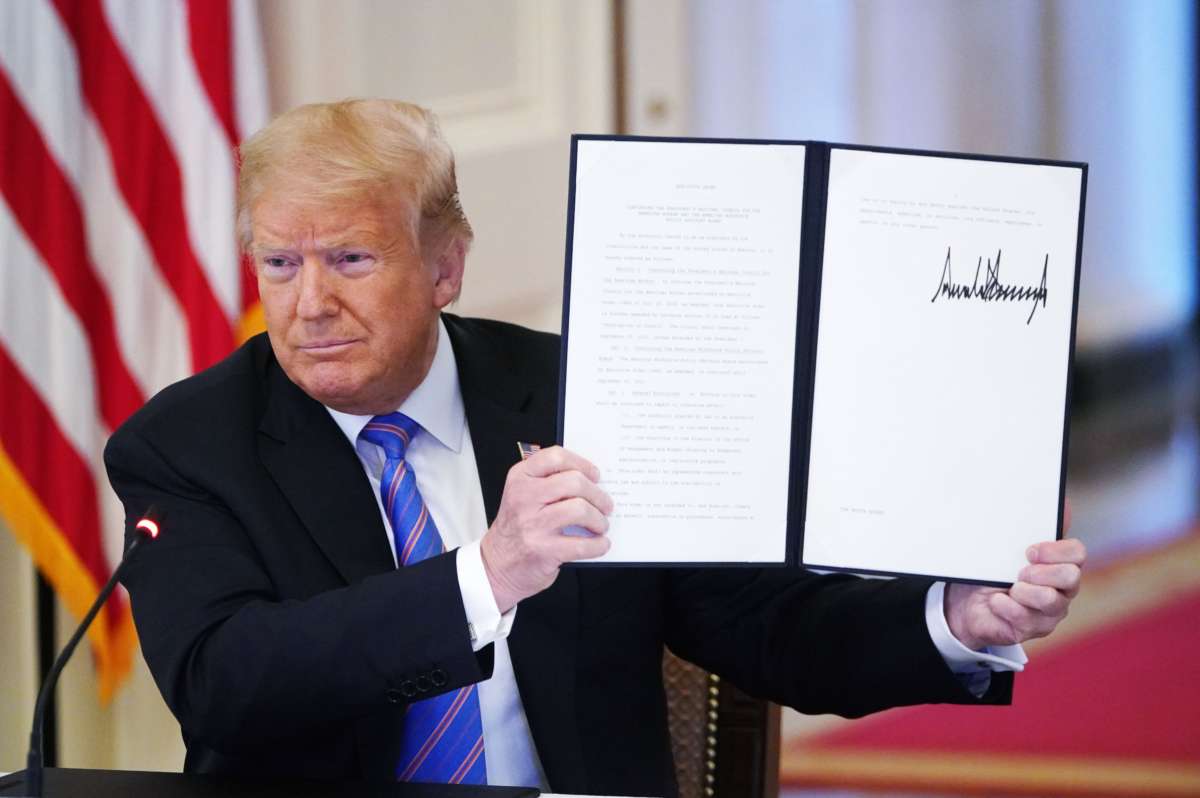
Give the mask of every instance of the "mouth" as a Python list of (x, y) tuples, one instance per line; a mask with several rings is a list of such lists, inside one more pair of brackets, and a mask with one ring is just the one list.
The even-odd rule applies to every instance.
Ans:
[(348, 348), (359, 340), (357, 339), (332, 338), (313, 341), (299, 345), (297, 348), (301, 351), (311, 355), (325, 355), (336, 354)]

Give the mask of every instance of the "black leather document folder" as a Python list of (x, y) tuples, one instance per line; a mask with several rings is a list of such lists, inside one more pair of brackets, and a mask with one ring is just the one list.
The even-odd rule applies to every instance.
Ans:
[(559, 442), (595, 463), (614, 502), (607, 555), (575, 567), (779, 565), (883, 575), (915, 575), (1003, 586), (1015, 581), (1029, 545), (1062, 536), (1070, 376), (1074, 348), (1087, 168), (1083, 163), (802, 141), (576, 136), (572, 140), (560, 378)]

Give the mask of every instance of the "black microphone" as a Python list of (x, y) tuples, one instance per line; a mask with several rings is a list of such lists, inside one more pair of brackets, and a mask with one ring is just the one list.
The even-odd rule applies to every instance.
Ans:
[(143, 540), (157, 538), (160, 531), (160, 516), (151, 505), (134, 527), (142, 533), (135, 536), (123, 555), (121, 561), (72, 636), (53, 664), (42, 685), (36, 701), (25, 773), (25, 779), (28, 798), (42, 798), (44, 726), (47, 704), (63, 669), (87, 630), (117, 584), (124, 569)]

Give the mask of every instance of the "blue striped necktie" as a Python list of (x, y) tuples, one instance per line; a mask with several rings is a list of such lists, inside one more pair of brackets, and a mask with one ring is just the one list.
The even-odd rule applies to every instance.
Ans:
[[(399, 781), (478, 784), (486, 784), (486, 769), (477, 685), (472, 685), (413, 703), (407, 707), (400, 758), (397, 763), (396, 774)], [(404, 459), (407, 446), (421, 428), (416, 422), (399, 412), (374, 417), (363, 430), (360, 437), (381, 447), (387, 455), (380, 490), (383, 505), (390, 522), (399, 566), (403, 567), (443, 553), (443, 542), (420, 494), (411, 468)]]

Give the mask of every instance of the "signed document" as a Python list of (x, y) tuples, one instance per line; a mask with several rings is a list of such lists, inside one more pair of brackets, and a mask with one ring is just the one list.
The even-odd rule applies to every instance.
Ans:
[(559, 441), (595, 462), (616, 505), (610, 530), (613, 547), (599, 562), (614, 564), (777, 564), (885, 575), (910, 574), (999, 585), (1015, 580), (1029, 544), (1061, 535), (1067, 396), (1072, 355), (1085, 165), (796, 142), (679, 140), (576, 136), (573, 146)]
[(1024, 564), (1027, 545), (1054, 537), (1059, 527), (1068, 370), (1072, 333), (1081, 190), (1079, 169), (1023, 163), (835, 149), (830, 160), (803, 551), (804, 563), (820, 566), (1010, 583)]
[(787, 556), (791, 439), (805, 148), (801, 145), (670, 144), (658, 141), (577, 141), (569, 302), (563, 441), (597, 464), (615, 505), (606, 562), (783, 563)]

